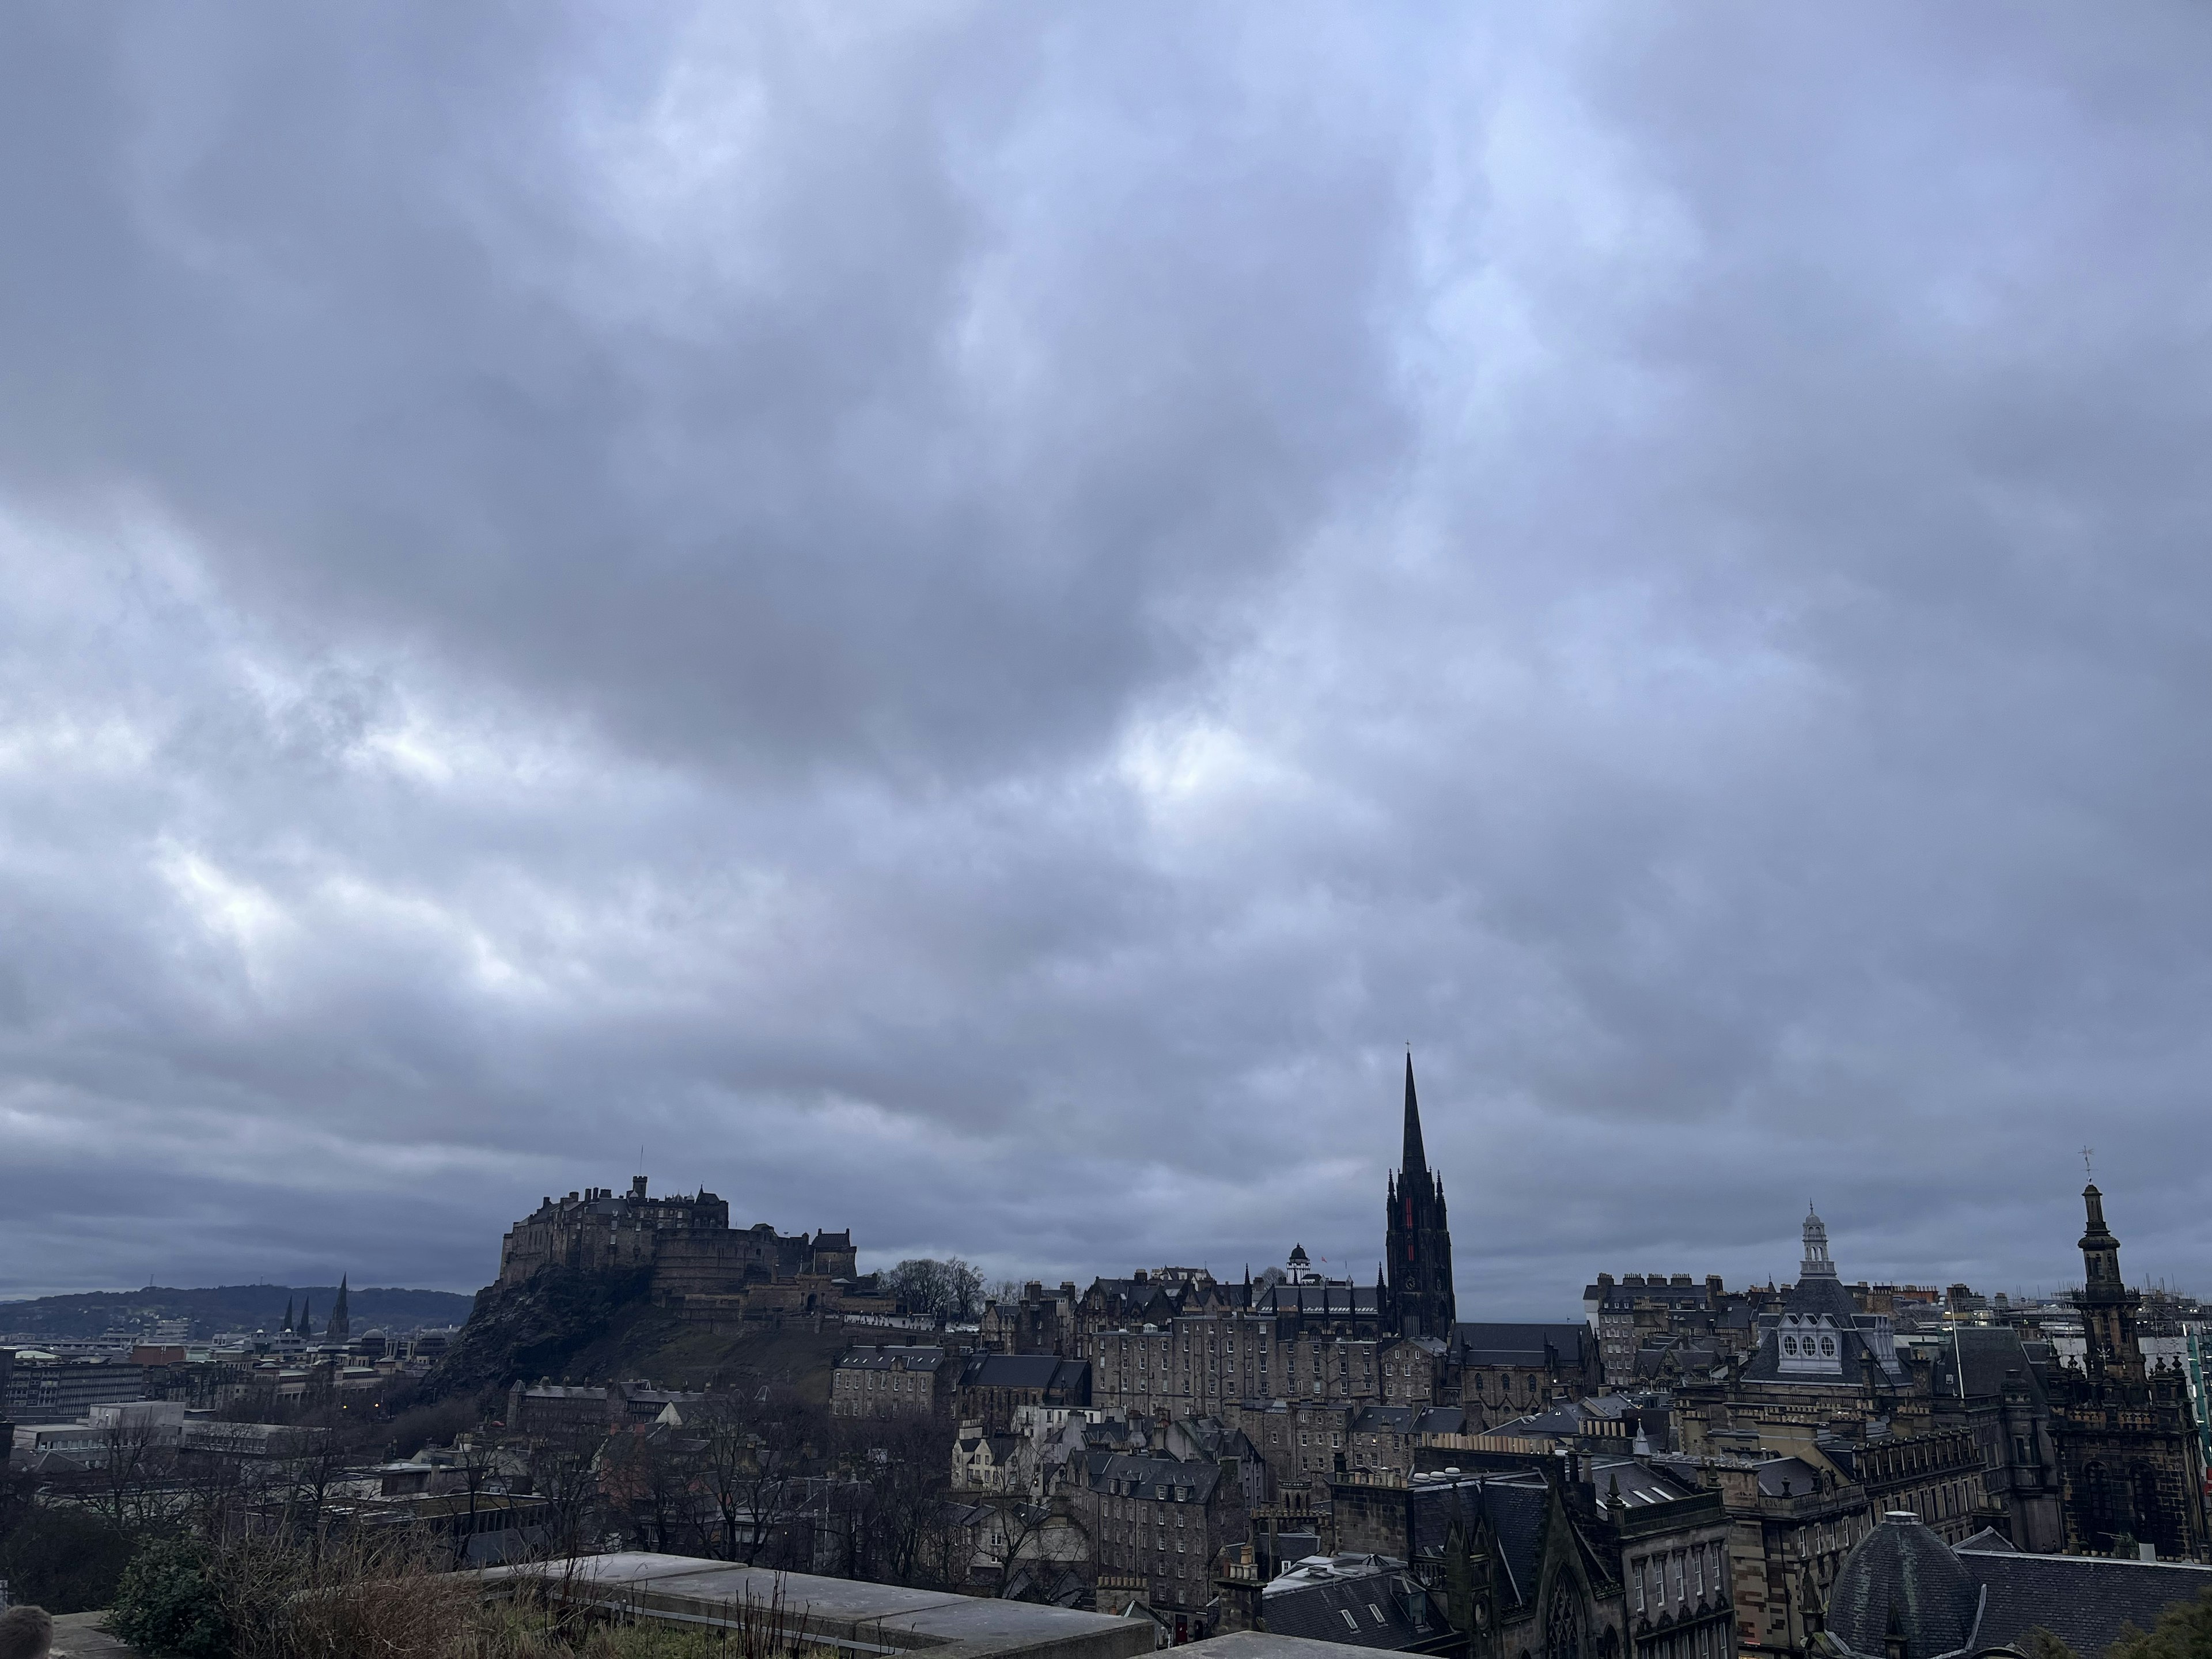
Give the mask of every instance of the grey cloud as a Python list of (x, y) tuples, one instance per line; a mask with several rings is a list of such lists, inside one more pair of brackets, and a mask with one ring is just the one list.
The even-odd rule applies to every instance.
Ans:
[(1293, 1242), (1371, 1272), (1401, 1042), (1417, 1045), (1470, 1311), (1554, 1313), (1597, 1268), (1788, 1274), (1803, 1204), (1819, 1201), (1847, 1272), (2049, 1286), (2067, 1275), (2077, 1144), (2095, 1141), (2133, 1270), (2201, 1279), (2204, 787), (2205, 245), (2202, 21), (2179, 9), (2087, 33), (2063, 13), (1558, 13), (1508, 26), (1364, 17), (918, 12), (862, 28), (824, 14), (514, 13), (16, 14), (0, 47), (0, 215), (29, 231), (0, 277), (0, 1233), (17, 1287), (199, 1277), (294, 1272), (470, 1285), (517, 1206), (647, 1161), (783, 1224), (854, 1224), (872, 1254), (939, 1249), (1057, 1277), (1149, 1260), (1263, 1266)]

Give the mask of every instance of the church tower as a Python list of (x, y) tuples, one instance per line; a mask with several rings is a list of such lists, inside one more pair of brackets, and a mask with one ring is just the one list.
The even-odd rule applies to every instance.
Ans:
[(2147, 1378), (2136, 1322), (2142, 1296), (2124, 1287), (2118, 1268), (2118, 1242), (2105, 1223), (2100, 1190), (2092, 1182), (2083, 1189), (2087, 1225), (2078, 1244), (2084, 1259), (2085, 1279), (2077, 1304), (2084, 1322), (2086, 1372), (2093, 1382), (2109, 1376), (2118, 1381), (2142, 1384)]
[(2087, 1225), (2079, 1243), (2084, 1263), (2084, 1282), (2075, 1300), (2084, 1326), (2083, 1364), (2058, 1367), (2050, 1377), (2052, 1435), (2058, 1457), (2061, 1504), (2068, 1552), (2135, 1557), (2148, 1545), (2163, 1559), (2203, 1560), (2209, 1547), (2201, 1499), (2203, 1470), (2185, 1380), (2175, 1366), (2147, 1367), (2136, 1323), (2141, 1297), (2120, 1279), (2118, 1242), (2106, 1224), (2100, 1190), (2092, 1182), (2083, 1191)]
[(1388, 1190), (1386, 1234), (1388, 1302), (1382, 1310), (1390, 1330), (1399, 1334), (1448, 1337), (1455, 1317), (1450, 1241), (1442, 1183), (1426, 1164), (1410, 1053), (1406, 1061), (1402, 1165)]
[(343, 1275), (331, 1314), (326, 1326), (325, 1335), (328, 1340), (343, 1342), (350, 1339), (348, 1278)]

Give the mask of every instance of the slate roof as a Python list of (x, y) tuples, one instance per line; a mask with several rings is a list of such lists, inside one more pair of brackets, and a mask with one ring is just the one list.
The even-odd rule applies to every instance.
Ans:
[(1127, 1495), (1160, 1501), (1204, 1504), (1209, 1500), (1222, 1475), (1219, 1465), (1200, 1462), (1182, 1462), (1168, 1457), (1115, 1453), (1092, 1464), (1088, 1476), (1093, 1491), (1108, 1492), (1117, 1483), (1125, 1483), (1133, 1488)]
[(1462, 1407), (1453, 1406), (1434, 1407), (1422, 1413), (1413, 1425), (1413, 1432), (1425, 1434), (1459, 1434), (1466, 1431), (1467, 1414)]
[(1411, 1407), (1373, 1405), (1362, 1408), (1352, 1421), (1351, 1428), (1353, 1432), (1380, 1432), (1402, 1435), (1412, 1431), (1416, 1413)]
[(1933, 1352), (1934, 1370), (1933, 1385), (1937, 1392), (1952, 1397), (2001, 1395), (2009, 1373), (2015, 1372), (2035, 1405), (2045, 1403), (2045, 1391), (2017, 1332), (2010, 1328), (1954, 1328)]
[(1957, 1558), (1988, 1594), (1981, 1643), (2020, 1645), (2027, 1630), (2040, 1626), (2087, 1659), (2110, 1645), (2127, 1622), (2148, 1631), (2172, 1601), (2193, 1599), (2212, 1583), (2212, 1568), (2175, 1563), (2146, 1563), (2100, 1558), (2035, 1555), (1990, 1549), (1960, 1550)]
[[(1381, 1558), (1337, 1557), (1328, 1565), (1330, 1576), (1290, 1584), (1279, 1579), (1262, 1594), (1261, 1617), (1267, 1633), (1389, 1650), (1406, 1651), (1449, 1633), (1449, 1625), (1426, 1590), (1397, 1562)], [(1381, 1564), (1364, 1570), (1350, 1564), (1361, 1560)]]
[(1540, 1559), (1541, 1534), (1548, 1494), (1539, 1476), (1533, 1485), (1517, 1485), (1498, 1478), (1418, 1482), (1408, 1489), (1410, 1546), (1416, 1559), (1441, 1559), (1454, 1521), (1470, 1531), (1478, 1516), (1488, 1522), (1498, 1541), (1500, 1555), (1518, 1602), (1533, 1601)]
[(906, 1371), (935, 1370), (942, 1364), (946, 1356), (942, 1349), (933, 1346), (889, 1346), (855, 1348), (838, 1356), (836, 1363), (839, 1368), (890, 1370), (902, 1362)]
[(1583, 1418), (1574, 1404), (1570, 1402), (1497, 1425), (1488, 1432), (1532, 1438), (1548, 1437), (1571, 1437), (1583, 1433)]
[(1592, 1334), (1584, 1323), (1460, 1322), (1453, 1325), (1450, 1340), (1462, 1364), (1484, 1364), (1545, 1365), (1547, 1362), (1547, 1349), (1561, 1364), (1581, 1365)]
[(1827, 1631), (1856, 1655), (1883, 1656), (1894, 1636), (1903, 1636), (1905, 1659), (1941, 1659), (1974, 1644), (1981, 1619), (1984, 1595), (1963, 1561), (1915, 1515), (1893, 1513), (1856, 1545), (1834, 1581), (1825, 1620)]
[(1073, 1390), (1081, 1391), (1088, 1382), (1089, 1361), (1069, 1360), (1048, 1354), (976, 1353), (967, 1358), (959, 1381), (963, 1388), (982, 1387)]
[(1757, 1470), (1760, 1492), (1763, 1497), (1803, 1497), (1819, 1490), (1819, 1470), (1813, 1465), (1795, 1456), (1773, 1458), (1761, 1463)]
[(1936, 1659), (1966, 1647), (2024, 1646), (2027, 1632), (2040, 1626), (2086, 1659), (2106, 1649), (2126, 1623), (2148, 1631), (2172, 1603), (2193, 1600), (2212, 1584), (2212, 1568), (2186, 1564), (2021, 1553), (2000, 1536), (1984, 1530), (1954, 1550), (1911, 1516), (1891, 1516), (1854, 1547), (1835, 1581), (1827, 1613), (1827, 1631), (1854, 1654), (1881, 1659), (1893, 1629), (1905, 1638), (1907, 1659)]
[(1343, 1283), (1292, 1285), (1282, 1282), (1270, 1286), (1255, 1298), (1255, 1310), (1267, 1314), (1297, 1314), (1312, 1316), (1373, 1316), (1378, 1314), (1377, 1295), (1373, 1286), (1358, 1286)]
[(1624, 1504), (1632, 1508), (1675, 1501), (1692, 1495), (1699, 1489), (1693, 1480), (1686, 1480), (1650, 1462), (1632, 1457), (1610, 1458), (1600, 1456), (1589, 1460), (1594, 1488), (1601, 1499), (1611, 1499), (1616, 1493)]

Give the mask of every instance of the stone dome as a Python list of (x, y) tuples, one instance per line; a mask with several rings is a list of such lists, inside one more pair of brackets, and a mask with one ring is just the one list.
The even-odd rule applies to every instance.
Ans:
[(1980, 1621), (1981, 1590), (1950, 1547), (1910, 1511), (1892, 1511), (1853, 1548), (1834, 1581), (1826, 1620), (1827, 1632), (1854, 1654), (1884, 1659), (1901, 1638), (1905, 1659), (1936, 1659), (1970, 1648)]

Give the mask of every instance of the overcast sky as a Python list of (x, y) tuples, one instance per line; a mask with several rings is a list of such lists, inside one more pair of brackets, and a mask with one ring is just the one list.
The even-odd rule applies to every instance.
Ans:
[(1050, 1280), (1169, 1262), (1261, 1268), (1293, 1244), (1371, 1277), (1409, 1042), (1453, 1212), (1461, 1316), (1569, 1316), (1597, 1270), (1790, 1276), (1804, 1206), (1818, 1202), (1845, 1275), (2051, 1288), (2074, 1277), (2086, 1143), (2131, 1275), (2212, 1290), (2212, 14), (2194, 6), (1196, 7), (90, 6), (35, 1), (0, 12), (0, 1292), (255, 1279), (476, 1287), (514, 1218), (571, 1187), (709, 1185), (741, 1222), (854, 1229), (865, 1266), (947, 1251)]

